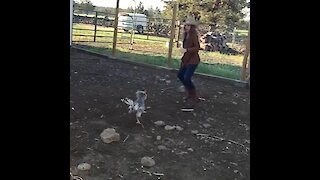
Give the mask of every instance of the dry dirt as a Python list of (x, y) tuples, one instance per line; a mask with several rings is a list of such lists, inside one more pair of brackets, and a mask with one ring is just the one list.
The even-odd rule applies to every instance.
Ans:
[[(198, 94), (206, 100), (196, 106), (195, 112), (181, 112), (180, 108), (184, 107), (185, 103), (182, 99), (184, 94), (176, 91), (180, 84), (177, 80), (174, 72), (120, 62), (70, 49), (70, 166), (73, 173), (77, 174), (86, 180), (107, 180), (111, 179), (136, 180), (213, 180), (250, 179), (250, 91), (216, 79), (210, 79), (195, 75), (194, 82), (198, 89)], [(148, 91), (148, 98), (145, 105), (150, 107), (141, 119), (145, 129), (136, 124), (135, 115), (128, 113), (127, 106), (119, 100), (124, 97), (134, 99), (136, 91), (144, 88)], [(114, 128), (120, 135), (120, 141), (107, 144), (103, 142), (100, 137), (101, 132), (107, 128)], [(183, 131), (173, 130), (167, 130), (154, 124), (157, 121), (163, 121), (169, 125), (177, 125), (182, 127)], [(141, 166), (140, 159), (146, 156), (153, 157), (155, 165), (149, 168)], [(84, 162), (88, 163), (92, 166), (88, 172), (75, 171), (77, 165)], [(197, 134), (190, 133), (193, 130), (198, 130)], [(151, 173), (160, 173), (165, 174), (160, 176)], [(159, 150), (159, 145), (167, 148)], [(156, 136), (161, 136), (161, 140), (157, 140)]]

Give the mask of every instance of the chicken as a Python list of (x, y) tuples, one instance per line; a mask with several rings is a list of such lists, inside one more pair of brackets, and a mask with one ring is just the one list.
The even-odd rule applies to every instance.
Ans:
[(128, 98), (122, 98), (121, 101), (128, 105), (129, 113), (136, 113), (136, 118), (137, 122), (136, 123), (141, 125), (144, 128), (143, 124), (140, 122), (139, 118), (141, 117), (142, 113), (146, 113), (145, 109), (146, 109), (145, 105), (145, 101), (147, 98), (147, 94), (145, 90), (138, 90), (136, 93), (136, 100), (134, 101)]
[(79, 176), (73, 175), (70, 171), (70, 180), (83, 180), (83, 178)]

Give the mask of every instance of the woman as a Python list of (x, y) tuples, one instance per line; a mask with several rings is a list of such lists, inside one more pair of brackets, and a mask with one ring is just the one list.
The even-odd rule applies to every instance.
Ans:
[(183, 54), (181, 61), (181, 66), (177, 75), (180, 80), (183, 84), (187, 92), (188, 93), (186, 98), (187, 100), (191, 99), (192, 101), (192, 108), (196, 103), (200, 102), (196, 92), (196, 89), (191, 79), (200, 61), (200, 58), (198, 52), (200, 48), (199, 40), (196, 29), (196, 23), (194, 19), (187, 19), (184, 24), (184, 32), (183, 49), (182, 47), (181, 51)]

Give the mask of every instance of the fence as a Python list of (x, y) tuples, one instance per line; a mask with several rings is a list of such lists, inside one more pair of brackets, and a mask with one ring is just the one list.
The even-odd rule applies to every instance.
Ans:
[[(74, 35), (73, 42), (97, 42), (112, 43), (114, 19), (115, 19), (113, 14), (108, 14), (101, 12), (76, 9), (74, 12), (73, 21), (74, 26), (73, 27)], [(136, 32), (138, 30), (138, 26), (134, 26), (129, 28), (123, 28), (119, 25), (118, 27), (124, 29), (123, 31), (118, 31), (120, 39), (118, 43), (121, 44), (132, 44), (133, 39), (152, 40), (151, 36), (162, 37), (169, 38), (171, 30), (171, 19), (152, 18), (147, 18), (146, 26), (141, 34), (147, 36), (139, 36), (131, 35), (132, 30)], [(241, 30), (237, 30), (236, 28), (231, 32), (225, 33), (225, 37), (227, 42), (232, 43), (232, 47), (236, 49), (239, 53), (244, 51), (244, 46), (239, 46), (239, 44), (243, 44), (247, 37), (247, 31)], [(176, 21), (176, 33), (174, 37), (174, 42), (176, 43), (176, 47), (179, 47), (179, 43), (182, 39), (182, 26), (180, 21)], [(210, 30), (210, 26), (206, 24), (199, 24), (198, 29), (199, 33), (203, 35)], [(144, 23), (141, 21), (134, 21), (138, 24)], [(128, 21), (125, 23), (133, 24), (133, 21)], [(210, 49), (210, 48), (202, 47), (202, 49), (206, 50)], [(215, 36), (219, 39), (219, 33)], [(211, 48), (213, 50), (216, 48)]]
[[(170, 40), (172, 20), (168, 19), (155, 18), (149, 17), (147, 20), (147, 25), (143, 32), (137, 33), (137, 25), (130, 29), (124, 30), (118, 25), (119, 29), (117, 32), (116, 46), (117, 56), (130, 60), (130, 59), (135, 61), (139, 60), (158, 65), (163, 65), (164, 60), (172, 58), (178, 60), (181, 58), (178, 47), (180, 47), (183, 36), (183, 26), (181, 21), (177, 20), (174, 24), (175, 33), (172, 38), (173, 38), (174, 47), (172, 48), (171, 55), (168, 55), (170, 50), (169, 44)], [(245, 44), (248, 34), (248, 30), (242, 30), (237, 27), (223, 35), (214, 33), (208, 24), (199, 24), (198, 31), (200, 35), (201, 46), (203, 50), (199, 52), (200, 57), (204, 68), (203, 72), (208, 73), (214, 69), (214, 71), (221, 69), (219, 73), (214, 72), (213, 74), (236, 79), (240, 78), (241, 65), (247, 68), (242, 62), (246, 47)], [(110, 56), (113, 46), (115, 15), (102, 12), (75, 9), (73, 15), (73, 31), (72, 42), (77, 45), (89, 47), (91, 49), (106, 53)], [(173, 66), (178, 67), (178, 61), (173, 61)], [(205, 39), (209, 37), (215, 40), (212, 42)], [(133, 20), (127, 22), (132, 25)], [(140, 20), (135, 22), (139, 24)], [(149, 59), (145, 58), (150, 55)], [(136, 33), (132, 33), (134, 30)]]
[[(88, 38), (73, 38), (72, 42), (98, 42), (113, 43), (108, 41), (101, 41), (101, 38), (108, 37), (113, 37), (113, 31), (114, 19), (114, 14), (107, 14), (102, 12), (83, 10), (79, 9), (74, 11), (73, 16), (73, 37), (90, 37)], [(170, 27), (171, 19), (151, 18), (147, 18), (146, 26), (141, 34), (146, 36), (142, 38), (142, 36), (134, 37), (137, 39), (153, 40), (149, 36), (164, 37), (168, 38), (170, 35)], [(117, 26), (124, 31), (117, 31), (120, 35), (120, 39), (123, 38), (122, 34), (131, 34), (132, 30), (137, 31), (140, 26), (133, 26), (128, 30), (120, 26)], [(136, 20), (138, 21), (133, 21), (137, 24), (143, 23), (143, 21)], [(125, 23), (131, 24), (134, 22), (132, 21), (128, 21)]]

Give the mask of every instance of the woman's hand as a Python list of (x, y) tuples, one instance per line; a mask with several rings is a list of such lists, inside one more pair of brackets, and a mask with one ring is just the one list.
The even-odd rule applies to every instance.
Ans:
[(185, 68), (185, 64), (182, 62), (181, 61), (180, 68)]
[(183, 55), (186, 51), (187, 53), (187, 49), (183, 48), (180, 48), (180, 51)]

